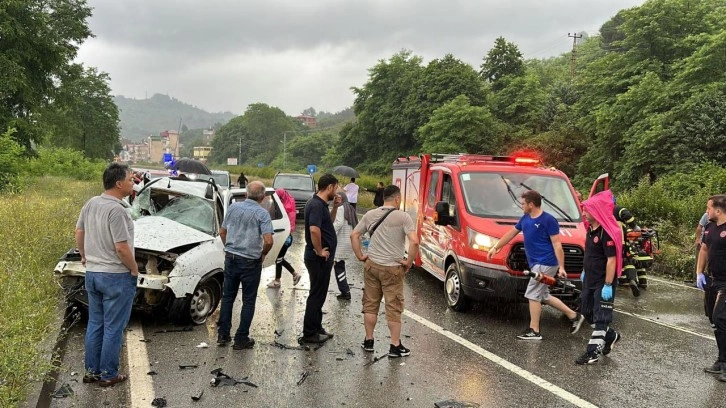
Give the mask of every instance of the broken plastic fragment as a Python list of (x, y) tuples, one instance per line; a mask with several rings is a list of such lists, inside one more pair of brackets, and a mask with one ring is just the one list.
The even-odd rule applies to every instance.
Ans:
[(197, 368), (199, 366), (196, 364), (180, 364), (179, 367), (181, 369), (193, 368)]
[(302, 384), (306, 379), (309, 375), (310, 374), (308, 370), (304, 370), (306, 371), (303, 371), (300, 378), (297, 383), (298, 386)]
[(167, 406), (167, 402), (165, 398), (161, 397), (154, 399), (151, 404), (152, 406), (162, 408), (160, 407), (165, 407)]
[(209, 347), (208, 343), (204, 342), (202, 342), (195, 347), (197, 348), (207, 348)]
[(204, 390), (201, 390), (198, 394), (194, 395), (191, 396), (191, 399), (196, 402), (197, 401), (199, 401), (204, 393)]
[(480, 405), (476, 403), (469, 402), (457, 401), (450, 399), (449, 400), (437, 402), (434, 405), (435, 408), (478, 408)]
[(151, 375), (151, 376), (155, 375), (159, 374), (158, 373), (152, 370), (152, 371), (147, 372), (147, 375)]
[(55, 391), (52, 395), (53, 398), (66, 398), (66, 397), (74, 395), (74, 392), (68, 383), (64, 383), (59, 389)]

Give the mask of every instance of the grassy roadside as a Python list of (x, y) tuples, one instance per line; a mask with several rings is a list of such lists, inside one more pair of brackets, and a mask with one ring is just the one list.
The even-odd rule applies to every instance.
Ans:
[(56, 324), (55, 312), (60, 294), (59, 286), (54, 282), (52, 270), (58, 258), (73, 245), (73, 229), (81, 207), (88, 198), (101, 192), (100, 182), (79, 181), (55, 177), (44, 177), (38, 179), (21, 194), (11, 195), (0, 195), (0, 216), (4, 240), (4, 250), (0, 252), (0, 334), (0, 407), (10, 407), (18, 405), (23, 399), (31, 383), (42, 380), (51, 363), (39, 348)]

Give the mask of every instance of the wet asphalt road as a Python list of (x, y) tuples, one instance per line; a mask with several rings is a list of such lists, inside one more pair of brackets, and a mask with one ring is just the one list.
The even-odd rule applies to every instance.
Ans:
[[(145, 347), (150, 367), (137, 367), (145, 373), (152, 370), (158, 374), (141, 379), (152, 393), (144, 400), (127, 384), (109, 389), (79, 383), (83, 370), (83, 323), (72, 329), (57, 387), (68, 382), (76, 393), (72, 397), (51, 400), (51, 407), (152, 406), (150, 399), (163, 397), (169, 407), (206, 407), (229, 406), (260, 407), (433, 407), (436, 402), (452, 399), (477, 403), (484, 407), (577, 407), (562, 395), (580, 397), (581, 404), (608, 407), (726, 407), (726, 385), (701, 370), (716, 359), (716, 343), (702, 311), (701, 292), (684, 286), (653, 280), (640, 298), (634, 299), (626, 287), (617, 289), (614, 327), (624, 335), (611, 354), (593, 366), (575, 366), (574, 359), (584, 351), (591, 330), (586, 324), (577, 335), (568, 335), (568, 321), (553, 309), (545, 308), (541, 324), (544, 341), (526, 343), (514, 337), (528, 326), (527, 304), (477, 304), (467, 313), (457, 313), (446, 308), (442, 283), (422, 270), (413, 270), (406, 276), (406, 309), (414, 314), (404, 316), (403, 343), (412, 350), (411, 356), (399, 359), (384, 359), (365, 366), (389, 349), (384, 314), (380, 315), (376, 333), (376, 353), (366, 353), (359, 347), (364, 335), (360, 306), (363, 269), (358, 261), (348, 264), (348, 279), (354, 286), (351, 301), (338, 301), (335, 279), (331, 279), (329, 296), (325, 306), (324, 327), (336, 336), (316, 351), (286, 350), (271, 346), (274, 341), (294, 347), (301, 328), (309, 281), (306, 275), (295, 289), (290, 274), (283, 275), (281, 289), (269, 289), (265, 286), (274, 276), (274, 268), (264, 269), (251, 334), (258, 342), (253, 350), (238, 351), (215, 345), (217, 313), (203, 326), (196, 326), (192, 332), (154, 333), (174, 326), (141, 314), (132, 315), (132, 333), (122, 353), (125, 357), (122, 371), (127, 373), (126, 351), (130, 348), (134, 357)], [(259, 387), (243, 385), (210, 387), (211, 370), (217, 368), (237, 379), (245, 377)], [(287, 256), (295, 268), (304, 272), (302, 225), (298, 224), (294, 244)], [(507, 361), (500, 365), (485, 356), (487, 352)], [(543, 379), (555, 387), (541, 387), (534, 384)], [(240, 302), (238, 297), (233, 328), (237, 325)], [(197, 364), (197, 368), (180, 369), (179, 364)], [(204, 391), (202, 398), (194, 403), (190, 397)], [(306, 370), (309, 374), (302, 384), (296, 385)], [(437, 325), (445, 330), (444, 335), (431, 328)], [(195, 347), (202, 342), (209, 343), (209, 349)]]

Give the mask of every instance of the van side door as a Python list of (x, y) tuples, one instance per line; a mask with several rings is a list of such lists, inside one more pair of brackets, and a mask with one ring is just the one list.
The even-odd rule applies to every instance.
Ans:
[(429, 175), (422, 175), (428, 182), (425, 201), (422, 206), (422, 224), (421, 228), (419, 254), (423, 268), (443, 280), (444, 278), (444, 272), (440, 266), (443, 253), (438, 245), (438, 227), (435, 223), (435, 207), (441, 196), (441, 188), (440, 184), (442, 171), (438, 170), (428, 170)]
[(607, 173), (602, 174), (594, 181), (590, 191), (589, 197), (591, 197), (595, 194), (605, 190), (609, 189), (609, 174)]

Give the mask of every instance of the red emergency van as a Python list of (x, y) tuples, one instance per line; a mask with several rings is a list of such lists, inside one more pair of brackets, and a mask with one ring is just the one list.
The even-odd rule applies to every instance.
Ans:
[[(514, 226), (523, 214), (520, 202), (521, 193), (532, 188), (543, 196), (542, 209), (558, 219), (568, 278), (578, 280), (583, 267), (585, 233), (578, 199), (567, 176), (556, 168), (542, 166), (533, 156), (513, 157), (461, 154), (452, 155), (424, 154), (397, 159), (393, 164), (393, 184), (400, 188), (403, 196), (401, 208), (410, 215), (417, 226), (420, 248), (415, 264), (444, 282), (444, 291), (448, 306), (457, 311), (465, 310), (472, 299), (479, 300), (489, 297), (525, 301), (523, 296), (529, 279), (522, 272), (528, 268), (521, 233), (488, 261), (487, 252), (505, 232)], [(553, 289), (551, 293), (568, 303), (576, 302), (577, 296), (571, 291)]]

